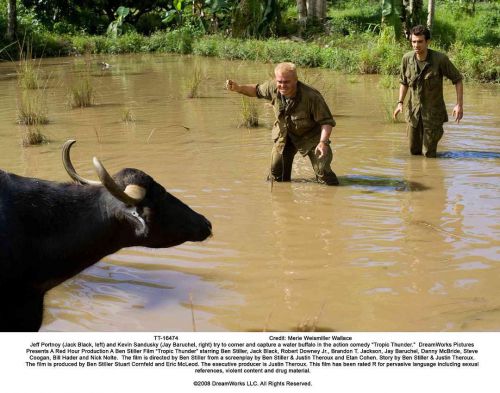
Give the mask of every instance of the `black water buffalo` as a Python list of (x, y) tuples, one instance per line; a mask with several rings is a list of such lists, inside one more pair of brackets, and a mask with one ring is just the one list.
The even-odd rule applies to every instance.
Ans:
[(94, 165), (100, 181), (89, 181), (78, 175), (70, 161), (69, 152), (74, 141), (70, 140), (63, 145), (63, 163), (69, 175), (78, 183), (60, 183), (14, 175), (0, 170), (0, 331), (38, 331), (42, 322), (44, 293), (110, 254), (124, 247), (135, 246), (162, 248), (174, 246), (187, 241), (203, 241), (212, 234), (211, 224), (207, 219), (167, 192), (163, 187), (142, 171), (135, 169), (124, 169), (111, 177), (99, 161), (94, 157)]

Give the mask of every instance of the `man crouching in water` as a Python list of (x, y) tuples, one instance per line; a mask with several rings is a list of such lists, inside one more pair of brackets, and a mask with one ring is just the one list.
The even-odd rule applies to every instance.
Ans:
[(330, 138), (332, 130), (336, 123), (322, 95), (314, 88), (298, 81), (296, 66), (292, 63), (279, 63), (275, 69), (275, 79), (261, 84), (252, 84), (240, 85), (232, 80), (227, 80), (226, 89), (251, 97), (263, 98), (271, 101), (275, 112), (276, 120), (272, 130), (273, 146), (271, 164), (271, 177), (277, 181), (291, 181), (292, 162), (297, 152), (310, 158), (318, 182), (329, 185), (338, 185), (339, 181), (330, 166), (332, 159), (332, 151), (330, 147)]

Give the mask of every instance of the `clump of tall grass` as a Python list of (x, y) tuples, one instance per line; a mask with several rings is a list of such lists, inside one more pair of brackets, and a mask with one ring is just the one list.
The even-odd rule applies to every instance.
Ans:
[(40, 78), (40, 64), (37, 65), (35, 60), (32, 57), (32, 47), (30, 43), (27, 44), (25, 49), (24, 42), (20, 48), (20, 57), (19, 64), (17, 68), (18, 83), (21, 87), (25, 89), (29, 89), (33, 90), (41, 87)]
[(96, 92), (92, 80), (92, 72), (95, 67), (94, 60), (87, 56), (83, 62), (76, 65), (75, 71), (78, 75), (77, 78), (72, 81), (68, 88), (67, 97), (67, 105), (72, 108), (83, 108), (92, 106), (94, 103)]
[(41, 144), (47, 142), (47, 139), (45, 135), (41, 132), (39, 128), (35, 126), (35, 127), (26, 126), (23, 131), (21, 141), (22, 139), (22, 144), (24, 147)]
[(18, 123), (26, 125), (36, 126), (50, 123), (47, 114), (47, 108), (46, 103), (45, 90), (41, 91), (31, 92), (27, 91), (23, 93), (19, 102), (18, 103), (18, 114), (17, 112)]
[(68, 95), (68, 102), (70, 107), (75, 108), (91, 107), (94, 104), (95, 94), (94, 86), (93, 86), (89, 75), (86, 75), (82, 78), (81, 78), (71, 86)]
[(203, 72), (199, 66), (196, 66), (193, 71), (190, 79), (188, 83), (188, 92), (187, 97), (190, 98), (196, 98), (200, 96), (199, 89), (202, 83), (206, 78), (205, 74)]
[(404, 114), (402, 111), (395, 120), (393, 117), (393, 114), (396, 106), (397, 100), (397, 93), (392, 92), (388, 92), (385, 96), (382, 102), (382, 106), (384, 117), (385, 122), (390, 123), (400, 123), (404, 122)]
[(25, 59), (27, 60), (22, 60), (17, 72), (18, 76), (18, 82), (21, 87), (25, 89), (38, 89), (40, 86), (39, 73), (34, 64), (34, 61), (30, 59)]
[(133, 112), (130, 108), (127, 108), (123, 110), (122, 115), (122, 121), (126, 123), (135, 122), (136, 118)]
[(259, 115), (257, 105), (254, 99), (249, 98), (243, 95), (241, 106), (241, 115), (242, 119), (240, 125), (240, 126), (244, 126), (248, 128), (253, 128), (258, 127), (259, 123)]

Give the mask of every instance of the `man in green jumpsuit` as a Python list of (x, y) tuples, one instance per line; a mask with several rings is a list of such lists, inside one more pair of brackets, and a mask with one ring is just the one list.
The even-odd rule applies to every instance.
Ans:
[(411, 33), (411, 40), (413, 51), (406, 53), (403, 57), (401, 66), (399, 98), (396, 109), (393, 114), (394, 120), (403, 108), (403, 103), (408, 91), (410, 92), (408, 101), (405, 108), (405, 115), (408, 126), (409, 141), (411, 155), (423, 155), (427, 157), (436, 157), (437, 145), (443, 134), (443, 123), (449, 121), (443, 97), (443, 75), (451, 80), (456, 90), (457, 102), (453, 110), (453, 115), (457, 123), (463, 118), (463, 89), (462, 76), (445, 54), (429, 49), (430, 31), (425, 27), (420, 25), (412, 28)]
[(226, 89), (251, 97), (263, 98), (270, 101), (273, 106), (276, 119), (272, 131), (272, 138), (274, 142), (271, 160), (271, 177), (277, 181), (290, 181), (294, 156), (299, 152), (304, 156), (308, 156), (315, 172), (317, 180), (321, 183), (329, 185), (339, 185), (338, 179), (330, 166), (332, 159), (332, 151), (330, 147), (330, 138), (332, 130), (336, 123), (322, 95), (314, 88), (298, 81), (296, 66), (292, 63), (279, 63), (275, 69), (275, 80), (268, 81), (261, 84), (254, 84), (240, 85), (231, 79), (226, 82)]

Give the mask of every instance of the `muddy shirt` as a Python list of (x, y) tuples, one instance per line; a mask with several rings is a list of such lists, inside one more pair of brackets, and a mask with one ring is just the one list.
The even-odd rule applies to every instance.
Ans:
[(403, 56), (400, 75), (400, 83), (409, 87), (409, 98), (406, 104), (405, 113), (406, 119), (411, 126), (417, 127), (420, 115), (422, 119), (425, 128), (430, 127), (439, 126), (448, 121), (448, 117), (443, 96), (443, 75), (449, 79), (455, 84), (462, 79), (461, 75), (445, 54), (428, 49), (427, 59), (425, 60), (422, 69), (418, 67), (417, 60), (413, 51), (407, 53)]
[(296, 96), (287, 99), (279, 93), (276, 86), (276, 82), (273, 80), (257, 85), (256, 91), (257, 97), (269, 100), (273, 106), (276, 119), (272, 131), (272, 137), (274, 142), (284, 146), (288, 136), (302, 155), (306, 155), (310, 150), (315, 148), (319, 142), (321, 134), (321, 126), (327, 124), (334, 127), (336, 123), (322, 95), (315, 89), (299, 81), (297, 85)]

